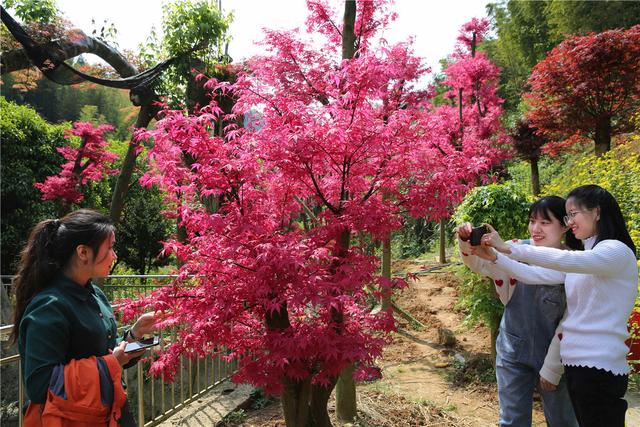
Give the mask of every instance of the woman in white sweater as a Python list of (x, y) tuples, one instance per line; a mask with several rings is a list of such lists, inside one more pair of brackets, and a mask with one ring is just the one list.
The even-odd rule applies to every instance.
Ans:
[[(623, 397), (626, 391), (629, 369), (626, 359), (628, 351), (625, 341), (628, 337), (627, 320), (633, 308), (638, 289), (638, 271), (635, 246), (630, 237), (619, 207), (614, 197), (607, 190), (595, 185), (585, 185), (572, 190), (567, 197), (565, 223), (584, 244), (585, 251), (572, 251), (528, 245), (514, 245), (503, 241), (495, 230), (482, 237), (482, 244), (496, 249), (499, 253), (490, 255), (496, 265), (524, 283), (552, 284), (547, 282), (543, 283), (549, 269), (565, 273), (564, 281), (567, 299), (567, 311), (551, 346), (558, 344), (572, 402), (580, 427), (602, 426), (623, 427), (627, 404)], [(552, 375), (551, 362), (545, 359), (546, 375), (543, 368), (541, 376)], [(558, 283), (558, 277), (551, 276), (549, 280)], [(517, 263), (513, 260), (529, 264)]]

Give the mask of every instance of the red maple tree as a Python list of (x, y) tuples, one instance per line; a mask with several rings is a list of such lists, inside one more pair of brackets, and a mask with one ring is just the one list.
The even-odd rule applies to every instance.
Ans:
[[(324, 1), (308, 1), (307, 37), (295, 31), (265, 31), (265, 55), (251, 59), (234, 84), (211, 81), (207, 84), (219, 97), (227, 93), (236, 100), (232, 114), (227, 114), (214, 102), (191, 117), (180, 111), (167, 111), (155, 130), (139, 132), (138, 138), (153, 138), (154, 146), (149, 151), (150, 172), (143, 178), (143, 185), (158, 185), (165, 193), (169, 214), (178, 219), (186, 238), (165, 243), (166, 252), (175, 253), (182, 263), (178, 281), (126, 306), (125, 319), (147, 309), (166, 311), (164, 325), (179, 327), (179, 339), (160, 355), (151, 372), (174, 376), (180, 355), (203, 356), (224, 347), (239, 364), (234, 379), (263, 387), (268, 393), (281, 393), (286, 425), (330, 425), (326, 405), (339, 377), (363, 379), (380, 376), (375, 362), (395, 325), (390, 310), (371, 311), (372, 304), (391, 289), (404, 286), (404, 280), (380, 278), (377, 259), (351, 243), (353, 234), (367, 234), (378, 240), (401, 226), (405, 205), (448, 206), (447, 191), (439, 197), (424, 192), (418, 195), (429, 200), (417, 202), (406, 196), (416, 176), (425, 181), (469, 187), (490, 166), (496, 110), (490, 106), (490, 95), (481, 79), (472, 80), (469, 98), (482, 95), (480, 102), (473, 98), (472, 108), (481, 112), (477, 117), (465, 112), (468, 136), (452, 144), (448, 131), (460, 123), (446, 124), (447, 114), (433, 113), (430, 91), (417, 88), (418, 79), (427, 72), (407, 42), (391, 45), (375, 37), (393, 17), (386, 2), (345, 2), (354, 6), (352, 55), (348, 55), (337, 13)], [(320, 47), (308, 41), (311, 34), (321, 34), (326, 41)], [(251, 118), (251, 126), (237, 127), (240, 117)], [(450, 151), (458, 152), (455, 163), (448, 160)], [(223, 122), (224, 136), (213, 132)], [(448, 148), (434, 148), (443, 140)], [(482, 153), (482, 161), (472, 157), (462, 158)]]
[(626, 129), (632, 112), (640, 106), (640, 24), (628, 29), (618, 29), (568, 38), (553, 49), (546, 58), (535, 66), (528, 81), (532, 91), (524, 95), (532, 110), (526, 116), (533, 126), (553, 140), (545, 149), (554, 154), (579, 140), (591, 139), (595, 141), (595, 153), (599, 156), (610, 149), (611, 136)]
[(75, 122), (72, 129), (66, 131), (65, 137), (70, 138), (74, 136), (81, 139), (79, 147), (75, 148), (70, 145), (56, 149), (67, 161), (62, 166), (61, 172), (57, 175), (47, 177), (44, 182), (34, 184), (42, 193), (42, 200), (57, 200), (61, 203), (63, 213), (69, 211), (72, 204), (80, 203), (84, 198), (84, 189), (92, 181), (100, 181), (107, 175), (117, 174), (118, 170), (113, 168), (113, 163), (117, 160), (118, 156), (106, 150), (107, 142), (104, 138), (104, 133), (113, 130), (112, 125), (101, 125), (94, 127), (90, 122)]
[(414, 172), (412, 183), (409, 187), (407, 204), (413, 216), (437, 220), (448, 219), (455, 208), (469, 191), (478, 184), (489, 180), (491, 169), (513, 154), (507, 149), (510, 139), (500, 121), (503, 100), (497, 94), (499, 68), (487, 58), (485, 54), (476, 49), (485, 37), (489, 24), (487, 20), (475, 18), (462, 26), (453, 54), (443, 72), (445, 76), (443, 85), (449, 88), (444, 97), (450, 101), (431, 108), (431, 113), (425, 116), (424, 143), (415, 157)]

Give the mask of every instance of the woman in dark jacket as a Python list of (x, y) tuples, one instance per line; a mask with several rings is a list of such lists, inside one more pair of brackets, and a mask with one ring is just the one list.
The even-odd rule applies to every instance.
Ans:
[(141, 316), (131, 329), (125, 332), (124, 337), (118, 339), (116, 321), (109, 302), (103, 292), (90, 279), (107, 276), (113, 263), (117, 258), (113, 248), (115, 241), (115, 228), (108, 218), (97, 212), (83, 209), (72, 212), (60, 220), (45, 220), (35, 226), (21, 255), (21, 260), (15, 281), (16, 307), (12, 340), (17, 341), (22, 361), (22, 374), (27, 396), (32, 404), (44, 404), (47, 398), (47, 392), (54, 367), (67, 364), (72, 360), (113, 355), (122, 366), (135, 361), (144, 351), (125, 353), (126, 344), (154, 330), (155, 318), (153, 312)]

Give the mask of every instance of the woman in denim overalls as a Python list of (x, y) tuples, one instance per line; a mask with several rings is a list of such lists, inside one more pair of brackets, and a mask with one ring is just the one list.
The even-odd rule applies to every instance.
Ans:
[[(458, 232), (462, 261), (475, 272), (494, 279), (495, 288), (505, 308), (501, 321), (496, 346), (496, 372), (500, 410), (500, 426), (530, 427), (532, 423), (532, 412), (533, 392), (538, 384), (540, 372), (552, 338), (565, 310), (566, 302), (563, 286), (526, 286), (511, 278), (493, 264), (472, 254), (486, 249), (471, 246), (467, 241), (471, 231), (471, 224), (466, 223), (459, 227)], [(563, 248), (562, 239), (566, 232), (566, 245), (574, 250), (580, 248), (580, 243), (562, 223), (562, 219), (565, 215), (565, 200), (556, 196), (549, 196), (536, 201), (529, 210), (529, 232), (532, 240), (520, 243)], [(578, 427), (564, 379), (556, 386), (544, 381), (539, 388), (548, 427)]]

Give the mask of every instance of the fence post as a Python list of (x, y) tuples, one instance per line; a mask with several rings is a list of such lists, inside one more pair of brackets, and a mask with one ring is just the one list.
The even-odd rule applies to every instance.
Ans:
[(138, 414), (138, 425), (141, 427), (145, 426), (144, 413), (144, 380), (143, 375), (142, 363), (137, 363), (137, 385), (138, 389), (137, 392)]

